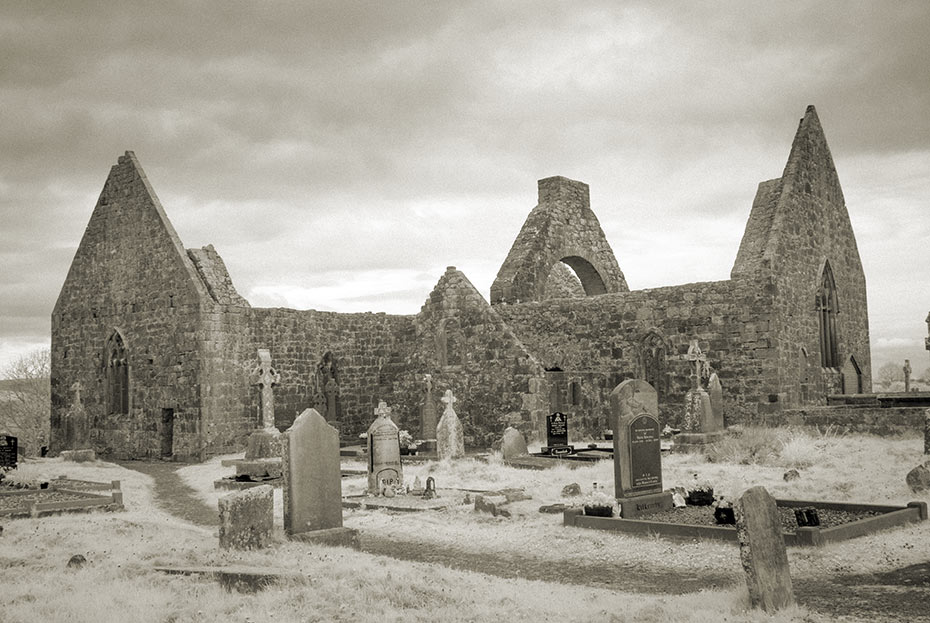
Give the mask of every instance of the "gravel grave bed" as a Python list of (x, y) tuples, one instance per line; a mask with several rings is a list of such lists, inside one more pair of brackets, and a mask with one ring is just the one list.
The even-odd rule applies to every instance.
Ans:
[[(46, 489), (26, 490), (0, 486), (0, 512), (20, 510), (26, 510), (32, 502), (43, 503), (86, 499), (87, 496), (75, 493), (64, 492), (51, 489)], [(23, 491), (28, 491), (28, 493), (23, 493)]]
[[(678, 508), (653, 514), (642, 518), (643, 520), (687, 525), (714, 526), (735, 529), (735, 524), (717, 524), (714, 515), (714, 509), (710, 506), (689, 506)], [(821, 528), (828, 528), (883, 514), (877, 511), (850, 511), (818, 508), (814, 506), (804, 508), (816, 508)], [(783, 507), (777, 507), (784, 532), (793, 534), (798, 526), (795, 515), (795, 508)]]

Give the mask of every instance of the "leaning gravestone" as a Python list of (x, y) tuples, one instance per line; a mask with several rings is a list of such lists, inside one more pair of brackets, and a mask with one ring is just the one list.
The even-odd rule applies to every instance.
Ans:
[(300, 414), (288, 430), (282, 435), (283, 471), (284, 528), (289, 537), (336, 545), (357, 546), (357, 531), (342, 527), (342, 501), (339, 438), (338, 431), (328, 423), (316, 410), (311, 408)]
[(437, 452), (440, 460), (465, 457), (463, 428), (461, 422), (453, 408), (453, 403), (457, 400), (453, 395), (452, 390), (446, 390), (445, 394), (441, 401), (446, 405), (437, 427)]
[(4, 435), (0, 435), (0, 468), (16, 469), (17, 465), (18, 438), (14, 436)]
[(383, 400), (375, 411), (376, 418), (367, 431), (367, 445), (369, 461), (368, 470), (368, 493), (374, 495), (380, 495), (385, 487), (390, 487), (403, 484), (402, 466), (400, 457), (399, 430), (395, 423), (390, 419), (391, 410)]
[(647, 382), (637, 379), (628, 379), (616, 387), (611, 394), (611, 419), (613, 426), (615, 493), (621, 508), (620, 516), (629, 519), (672, 508), (672, 494), (662, 490), (661, 453), (657, 395), (655, 389)]
[(761, 485), (749, 489), (740, 497), (735, 506), (737, 533), (740, 544), (740, 559), (745, 572), (752, 606), (770, 613), (790, 606), (795, 603), (782, 527), (774, 498)]

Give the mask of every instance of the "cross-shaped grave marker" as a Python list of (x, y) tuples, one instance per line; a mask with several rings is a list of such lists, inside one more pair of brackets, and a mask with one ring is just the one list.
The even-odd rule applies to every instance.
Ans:
[(262, 422), (263, 428), (268, 429), (274, 428), (274, 413), (273, 392), (272, 387), (280, 382), (280, 374), (271, 365), (271, 357), (269, 349), (258, 349), (258, 354), (260, 362), (252, 372), (250, 377), (252, 385), (261, 385), (261, 402)]
[(380, 401), (378, 407), (374, 411), (374, 415), (381, 417), (390, 417), (392, 410), (385, 401)]

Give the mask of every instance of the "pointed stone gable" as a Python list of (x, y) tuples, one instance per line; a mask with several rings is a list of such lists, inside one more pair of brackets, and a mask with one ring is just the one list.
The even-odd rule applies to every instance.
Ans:
[(590, 207), (588, 184), (557, 176), (538, 181), (538, 204), (529, 215), (516, 239), (491, 288), (491, 304), (544, 300), (547, 280), (555, 265), (561, 261), (570, 266), (579, 278), (586, 294), (590, 295), (629, 291), (627, 283), (596, 216)]
[(134, 290), (151, 291), (151, 284), (163, 283), (169, 278), (175, 288), (164, 294), (179, 297), (173, 302), (178, 305), (182, 297), (209, 298), (209, 294), (167, 216), (134, 153), (128, 150), (111, 169), (74, 258), (55, 308), (55, 314), (74, 297), (82, 297), (85, 286), (109, 287), (109, 294), (116, 300), (129, 298)]

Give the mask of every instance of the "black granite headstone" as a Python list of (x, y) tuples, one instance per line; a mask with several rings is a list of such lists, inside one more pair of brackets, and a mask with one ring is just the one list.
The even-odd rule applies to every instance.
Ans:
[(3, 435), (0, 438), (0, 467), (15, 469), (17, 466), (17, 454), (18, 438), (13, 436)]
[(630, 465), (631, 491), (661, 489), (662, 482), (660, 436), (658, 421), (650, 415), (643, 415), (633, 420), (629, 426)]
[(573, 448), (568, 445), (568, 416), (561, 412), (555, 412), (548, 416), (546, 421), (547, 443), (547, 448), (542, 450), (551, 454), (567, 454), (572, 452)]

